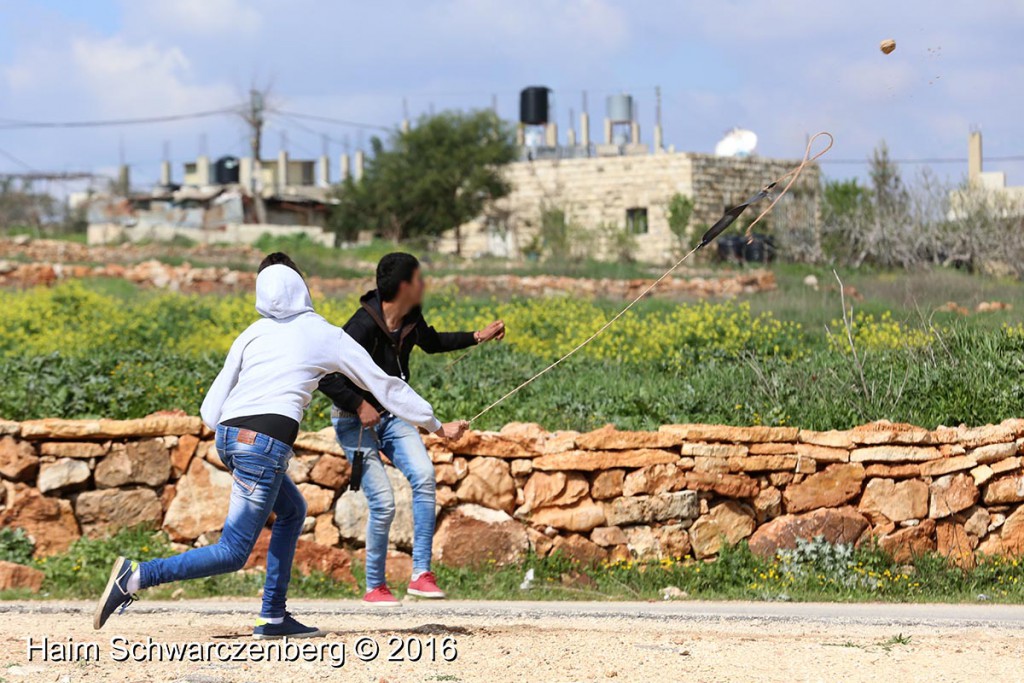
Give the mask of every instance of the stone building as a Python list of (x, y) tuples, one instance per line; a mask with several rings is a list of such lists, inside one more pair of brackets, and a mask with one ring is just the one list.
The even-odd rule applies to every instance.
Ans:
[[(722, 157), (707, 154), (661, 151), (651, 154), (525, 160), (508, 165), (507, 177), (513, 187), (510, 195), (491, 206), (484, 216), (444, 235), (440, 249), (472, 257), (485, 254), (514, 257), (528, 255), (540, 245), (539, 228), (545, 211), (563, 210), (569, 222), (578, 228), (575, 238), (588, 256), (605, 257), (610, 249), (607, 235), (617, 230), (635, 234), (636, 259), (647, 262), (665, 262), (678, 252), (679, 242), (669, 229), (667, 206), (676, 193), (692, 198), (694, 206), (689, 244), (722, 215), (723, 210), (741, 202), (800, 162), (782, 159)], [(759, 226), (759, 231), (771, 233), (778, 245), (815, 249), (818, 241), (819, 167), (809, 165), (794, 186)]]

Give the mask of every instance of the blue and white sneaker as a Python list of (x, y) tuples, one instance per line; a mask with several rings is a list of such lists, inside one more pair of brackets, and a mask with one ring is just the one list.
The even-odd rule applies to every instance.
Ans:
[(258, 618), (252, 635), (256, 639), (305, 638), (323, 637), (325, 633), (316, 627), (303, 625), (292, 617), (288, 612), (280, 624), (272, 624), (263, 618)]
[(96, 630), (101, 629), (111, 615), (119, 609), (121, 613), (136, 600), (137, 596), (129, 593), (126, 587), (129, 579), (139, 566), (137, 562), (129, 560), (123, 557), (118, 557), (113, 566), (108, 582), (95, 610), (93, 626)]

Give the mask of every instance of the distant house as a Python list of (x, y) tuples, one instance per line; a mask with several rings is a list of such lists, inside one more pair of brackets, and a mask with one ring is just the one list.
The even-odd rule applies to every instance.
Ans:
[(950, 193), (949, 217), (955, 220), (968, 218), (980, 210), (1004, 217), (1024, 217), (1024, 186), (1008, 186), (1005, 173), (1001, 171), (983, 171), (982, 135), (980, 131), (973, 131), (969, 134), (968, 145), (968, 181), (966, 187), (955, 190)]
[[(326, 156), (314, 161), (291, 159), (283, 150), (276, 159), (262, 160), (256, 165), (251, 158), (223, 157), (212, 162), (206, 155), (185, 164), (182, 184), (173, 183), (169, 161), (162, 164), (160, 184), (148, 191), (139, 192), (81, 195), (73, 198), (74, 204), (85, 207), (88, 223), (89, 244), (147, 240), (169, 240), (179, 236), (202, 242), (252, 243), (265, 234), (283, 235), (303, 234), (320, 243), (334, 245), (334, 235), (326, 230), (329, 213), (336, 200), (331, 196), (329, 162)], [(342, 177), (349, 173), (349, 161), (346, 154), (341, 160)], [(361, 155), (356, 156), (356, 173), (361, 171)], [(123, 185), (128, 186), (126, 171), (122, 171)]]

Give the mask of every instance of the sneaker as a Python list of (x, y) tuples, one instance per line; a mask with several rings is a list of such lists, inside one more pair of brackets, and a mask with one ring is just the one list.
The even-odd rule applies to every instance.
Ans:
[(307, 638), (321, 637), (326, 634), (316, 627), (303, 625), (292, 617), (288, 612), (282, 622), (277, 624), (272, 624), (261, 618), (257, 620), (253, 633), (254, 639)]
[(364, 594), (363, 602), (374, 606), (387, 607), (399, 606), (401, 603), (391, 592), (385, 583)]
[(137, 562), (119, 556), (113, 565), (108, 582), (95, 610), (93, 626), (96, 630), (101, 629), (111, 615), (119, 609), (121, 613), (138, 598), (130, 593), (126, 589), (127, 583), (132, 574), (139, 566)]
[(408, 594), (423, 598), (436, 599), (442, 599), (446, 598), (446, 593), (437, 586), (435, 575), (430, 570), (422, 573), (419, 577), (410, 583), (407, 590)]

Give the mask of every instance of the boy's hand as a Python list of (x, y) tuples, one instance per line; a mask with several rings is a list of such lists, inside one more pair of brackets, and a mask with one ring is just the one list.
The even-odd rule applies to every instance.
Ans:
[(357, 411), (358, 416), (363, 427), (366, 428), (370, 428), (376, 425), (380, 422), (380, 414), (369, 402), (364, 400), (360, 405)]
[(493, 322), (481, 330), (474, 332), (474, 339), (479, 343), (495, 340), (501, 340), (505, 335), (505, 325), (503, 321), (498, 320)]
[(457, 440), (462, 437), (468, 427), (468, 422), (463, 420), (443, 423), (441, 429), (435, 432), (436, 435), (448, 440)]

